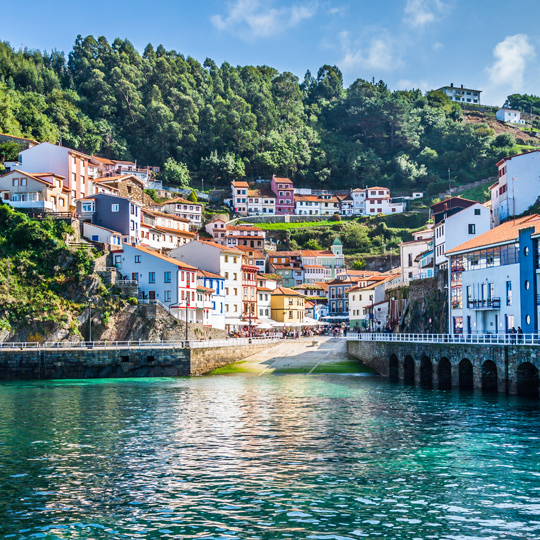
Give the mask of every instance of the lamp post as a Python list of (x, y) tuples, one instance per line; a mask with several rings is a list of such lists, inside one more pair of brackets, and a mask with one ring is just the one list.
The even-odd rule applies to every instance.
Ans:
[(189, 291), (186, 292), (186, 297), (185, 316), (185, 326), (186, 330), (185, 341), (187, 342), (189, 341), (188, 336), (188, 318), (189, 298)]

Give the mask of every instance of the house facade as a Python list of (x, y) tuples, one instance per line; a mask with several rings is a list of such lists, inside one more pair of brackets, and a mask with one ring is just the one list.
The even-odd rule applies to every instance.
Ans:
[(521, 214), (533, 205), (540, 195), (540, 151), (536, 150), (505, 158), (497, 163), (498, 171), (498, 181), (490, 186), (491, 202), (493, 225), (496, 226), (510, 217)]
[(524, 125), (525, 121), (521, 117), (521, 112), (517, 110), (500, 108), (496, 113), (497, 120), (510, 123)]
[(271, 183), (271, 191), (276, 195), (276, 215), (293, 215), (295, 212), (294, 187), (292, 181), (287, 178), (280, 178), (273, 176)]
[(242, 216), (248, 216), (248, 194), (249, 186), (246, 181), (238, 181), (236, 180), (231, 183), (232, 197), (232, 204), (234, 212)]
[(211, 291), (211, 302), (210, 325), (214, 328), (225, 330), (226, 326), (225, 321), (225, 304), (226, 300), (225, 291), (225, 280), (223, 276), (204, 270), (199, 269), (197, 273), (198, 285), (206, 288)]
[(461, 103), (480, 104), (480, 95), (482, 91), (468, 88), (464, 88), (464, 84), (458, 87), (451, 83), (450, 86), (445, 86), (437, 89), (437, 91), (442, 91), (453, 101)]
[(300, 324), (305, 322), (305, 300), (303, 295), (289, 288), (282, 287), (278, 287), (271, 293), (271, 318), (280, 323), (284, 323), (284, 326)]
[(197, 229), (202, 226), (202, 221), (203, 205), (199, 203), (195, 203), (181, 198), (176, 198), (159, 204), (155, 203), (150, 205), (152, 209), (163, 213), (172, 214), (186, 219)]
[(53, 173), (39, 173), (31, 174), (16, 169), (0, 176), (0, 201), (9, 204), (15, 208), (22, 209), (34, 209), (39, 211), (60, 212), (69, 212), (69, 205), (70, 193), (64, 185), (62, 177)]

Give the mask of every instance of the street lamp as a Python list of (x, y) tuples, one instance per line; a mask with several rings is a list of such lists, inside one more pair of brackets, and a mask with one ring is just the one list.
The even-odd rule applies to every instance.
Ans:
[(186, 297), (185, 316), (185, 326), (186, 332), (185, 339), (186, 343), (189, 341), (188, 336), (188, 318), (189, 298), (189, 291), (186, 292)]

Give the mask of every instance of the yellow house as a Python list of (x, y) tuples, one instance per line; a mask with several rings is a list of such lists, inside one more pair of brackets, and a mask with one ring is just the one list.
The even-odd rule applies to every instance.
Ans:
[(305, 296), (298, 292), (288, 288), (283, 287), (279, 287), (272, 292), (271, 299), (271, 318), (276, 321), (287, 324), (296, 323), (303, 323), (305, 320)]
[(64, 185), (62, 176), (52, 173), (27, 173), (16, 169), (0, 176), (0, 201), (9, 204), (15, 208), (28, 208), (54, 212), (69, 212), (69, 191)]

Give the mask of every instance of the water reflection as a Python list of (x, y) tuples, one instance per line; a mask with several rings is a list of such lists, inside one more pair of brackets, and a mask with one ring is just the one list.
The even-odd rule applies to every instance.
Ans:
[(168, 380), (78, 381), (0, 384), (0, 532), (3, 538), (168, 538), (243, 539), (310, 538), (315, 539), (382, 538), (388, 539), (435, 538), (533, 539), (540, 536), (540, 438), (537, 402), (501, 396), (430, 391), (387, 383), (380, 379), (339, 376), (244, 377), (240, 376)]

